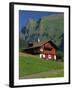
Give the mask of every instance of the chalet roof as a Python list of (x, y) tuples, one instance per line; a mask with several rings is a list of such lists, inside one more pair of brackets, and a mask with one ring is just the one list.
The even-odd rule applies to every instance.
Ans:
[(33, 47), (36, 47), (41, 46), (49, 41), (41, 41), (39, 42), (33, 42)]
[(53, 42), (49, 40), (50, 41), (45, 41), (37, 42), (33, 42), (33, 46), (31, 47), (25, 48), (27, 49), (38, 48), (45, 44), (49, 42), (50, 44), (51, 42), (51, 44), (54, 48), (58, 48), (57, 47)]

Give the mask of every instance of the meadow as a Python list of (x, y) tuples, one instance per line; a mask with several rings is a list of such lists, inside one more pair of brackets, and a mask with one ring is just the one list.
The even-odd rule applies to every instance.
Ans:
[(20, 79), (35, 78), (47, 78), (60, 77), (64, 77), (64, 62), (55, 61), (51, 60), (48, 60), (40, 59), (39, 56), (31, 55), (23, 53), (20, 53), (19, 56), (19, 77)]

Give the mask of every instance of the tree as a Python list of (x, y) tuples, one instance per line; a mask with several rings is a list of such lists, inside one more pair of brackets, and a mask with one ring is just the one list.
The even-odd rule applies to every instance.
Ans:
[(56, 56), (57, 54), (57, 60), (65, 61), (63, 60), (64, 58), (64, 52), (59, 50), (58, 49)]

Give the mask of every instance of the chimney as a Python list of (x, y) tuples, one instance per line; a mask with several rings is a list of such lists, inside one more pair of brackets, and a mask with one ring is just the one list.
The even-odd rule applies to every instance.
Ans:
[(38, 37), (38, 42), (39, 44), (40, 40)]

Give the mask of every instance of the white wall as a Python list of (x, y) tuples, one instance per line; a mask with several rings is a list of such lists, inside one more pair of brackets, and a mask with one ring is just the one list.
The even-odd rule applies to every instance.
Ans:
[[(72, 5), (72, 0), (1, 0), (0, 3), (0, 90), (4, 89), (4, 90), (8, 89), (6, 90), (12, 89), (8, 87), (8, 83), (9, 73), (9, 2), (14, 1), (15, 2), (19, 2), (17, 1), (21, 2), (19, 1), (26, 2), (35, 3), (39, 3), (54, 4), (58, 4), (71, 5), (71, 7), (72, 7), (71, 3)], [(15, 88), (21, 90), (22, 89), (29, 90), (33, 90), (34, 89), (35, 90), (40, 89), (45, 90), (43, 89), (48, 90), (55, 90), (53, 89), (58, 90), (63, 90), (61, 89), (66, 90), (71, 90), (72, 86), (72, 84), (70, 85), (61, 85), (51, 86), (37, 87), (30, 87), (26, 88), (28, 87), (22, 88)], [(72, 62), (71, 63), (72, 65)]]

